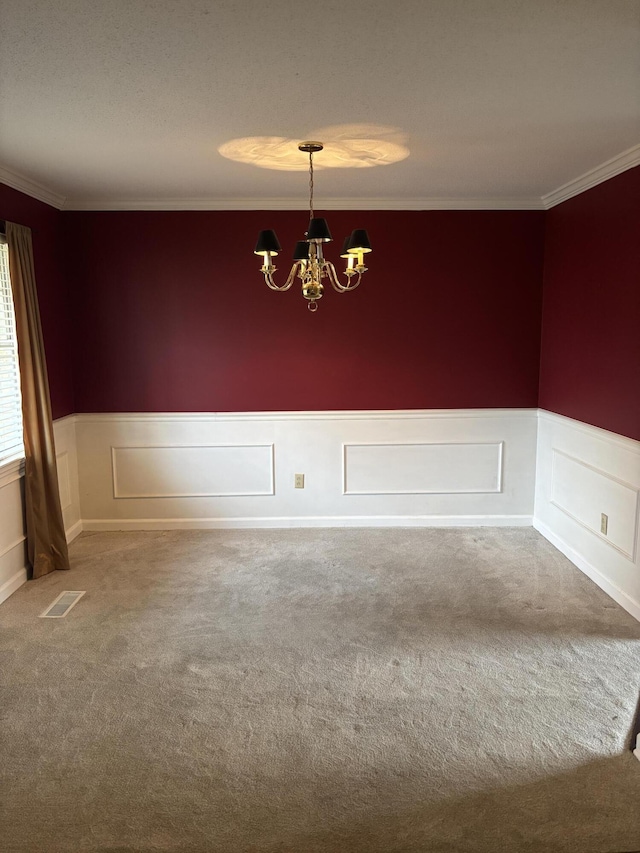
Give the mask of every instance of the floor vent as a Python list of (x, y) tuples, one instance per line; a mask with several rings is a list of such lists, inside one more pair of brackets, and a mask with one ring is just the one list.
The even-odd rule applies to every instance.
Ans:
[(72, 608), (85, 593), (85, 591), (63, 591), (40, 616), (42, 618), (62, 618), (66, 616)]

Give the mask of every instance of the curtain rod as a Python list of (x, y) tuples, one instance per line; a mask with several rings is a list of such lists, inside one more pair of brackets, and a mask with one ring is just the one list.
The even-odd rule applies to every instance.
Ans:
[[(7, 221), (3, 219), (0, 219), (0, 235), (7, 237), (6, 236), (6, 231)], [(38, 228), (34, 229), (32, 228), (30, 229), (32, 233), (38, 233)]]

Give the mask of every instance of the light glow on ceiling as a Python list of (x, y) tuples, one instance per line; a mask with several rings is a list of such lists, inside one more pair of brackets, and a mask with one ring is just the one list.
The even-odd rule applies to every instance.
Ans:
[[(397, 128), (372, 124), (348, 124), (315, 129), (303, 136), (308, 139), (321, 139), (325, 148), (314, 163), (315, 169), (332, 168), (368, 168), (400, 162), (410, 156), (405, 135)], [(294, 138), (265, 136), (261, 137), (244, 137), (231, 140), (219, 146), (218, 151), (225, 158), (267, 169), (286, 171), (308, 171), (308, 156), (298, 151), (299, 137)]]

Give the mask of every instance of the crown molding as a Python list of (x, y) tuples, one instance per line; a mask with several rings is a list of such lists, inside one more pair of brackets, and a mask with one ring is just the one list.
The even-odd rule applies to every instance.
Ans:
[(549, 209), (619, 174), (640, 164), (640, 144), (627, 150), (552, 191), (542, 196), (541, 200), (545, 209)]
[[(292, 198), (236, 198), (186, 199), (182, 198), (114, 200), (80, 199), (69, 198), (64, 206), (64, 210), (119, 211), (206, 210), (215, 211), (308, 210), (308, 203), (300, 197)], [(419, 211), (426, 210), (544, 210), (544, 205), (539, 197), (519, 198), (364, 198), (326, 198), (315, 202), (316, 210), (346, 210), (350, 211), (373, 210)]]
[[(436, 210), (547, 210), (619, 174), (640, 164), (640, 145), (636, 145), (541, 197), (497, 198), (326, 198), (316, 205), (319, 210), (382, 210), (413, 211)], [(68, 198), (21, 174), (0, 165), (0, 182), (54, 207), (60, 210), (89, 211), (184, 211), (307, 210), (306, 201), (301, 198), (200, 198), (128, 199)]]
[(0, 166), (0, 182), (10, 187), (60, 210), (64, 208), (65, 204), (65, 196), (55, 192), (44, 185), (8, 168)]

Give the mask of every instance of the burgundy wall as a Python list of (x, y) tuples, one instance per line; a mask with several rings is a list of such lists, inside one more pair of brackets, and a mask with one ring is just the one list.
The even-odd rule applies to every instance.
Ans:
[(49, 377), (52, 408), (54, 419), (75, 412), (73, 392), (73, 370), (71, 356), (71, 330), (69, 310), (70, 302), (64, 266), (61, 228), (62, 214), (54, 208), (0, 183), (0, 218), (30, 227), (32, 231), (36, 280)]
[(541, 368), (539, 405), (544, 408), (635, 439), (640, 440), (640, 167), (635, 167), (550, 210), (547, 214)]
[[(335, 261), (341, 237), (356, 224), (368, 227), (374, 244), (370, 270), (358, 292), (342, 296), (328, 290), (315, 317), (309, 314), (296, 284), (288, 294), (271, 293), (263, 284), (251, 246), (260, 227), (275, 226), (285, 247), (279, 280), (289, 267), (288, 252), (306, 224), (304, 212), (200, 212), (64, 213), (0, 184), (0, 217), (32, 227), (37, 280), (55, 418), (76, 411), (199, 411), (536, 406), (542, 407), (640, 440), (640, 285), (640, 167), (628, 171), (542, 214), (537, 212), (332, 212), (327, 215), (337, 241), (327, 252)], [(540, 361), (540, 290), (544, 245), (544, 312)]]
[(301, 237), (307, 220), (304, 212), (68, 212), (63, 217), (72, 250), (69, 255), (75, 317), (75, 409), (80, 412), (169, 411), (221, 411), (483, 407), (524, 407), (537, 406), (544, 224), (543, 212), (327, 212), (335, 241), (326, 252), (336, 263), (343, 236), (354, 227), (367, 227), (373, 244), (369, 271), (358, 291), (340, 296), (328, 288), (316, 314), (310, 314), (296, 284), (289, 293), (272, 293), (264, 284), (253, 248), (259, 229), (275, 227), (284, 248), (277, 278), (285, 279), (294, 242)]

